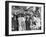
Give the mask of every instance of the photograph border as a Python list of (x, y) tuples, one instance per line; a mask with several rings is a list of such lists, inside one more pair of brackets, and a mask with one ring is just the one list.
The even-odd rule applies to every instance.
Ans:
[[(24, 2), (20, 1), (5, 1), (5, 36), (13, 36), (24, 35), (29, 35), (40, 34), (45, 34), (45, 3), (33, 2), (26, 2), (22, 1)], [(44, 14), (42, 15), (44, 15), (43, 19), (44, 17), (43, 21), (44, 19), (44, 32), (42, 33), (33, 33), (21, 34), (15, 34), (9, 35), (9, 21), (8, 23), (9, 19), (9, 3), (21, 3), (32, 4), (40, 4), (44, 5)]]

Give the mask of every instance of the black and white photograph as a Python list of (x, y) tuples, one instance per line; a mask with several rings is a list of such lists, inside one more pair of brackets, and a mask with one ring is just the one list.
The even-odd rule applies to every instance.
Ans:
[[(44, 12), (44, 3), (33, 3), (33, 2), (25, 2), (24, 4), (23, 2), (20, 2), (19, 3), (14, 1), (14, 2), (8, 2), (6, 3), (7, 6), (6, 9), (8, 10), (6, 12), (8, 12), (8, 14), (6, 15), (7, 16), (7, 21), (6, 21), (8, 23), (8, 25), (6, 25), (8, 28), (5, 29), (8, 29), (8, 31), (5, 32), (8, 32), (8, 35), (16, 35), (16, 34), (35, 34), (36, 33), (37, 34), (37, 33), (40, 34), (40, 33), (44, 33), (44, 26), (46, 25), (44, 24), (44, 13), (46, 13)], [(9, 3), (8, 5), (7, 3)], [(6, 33), (7, 34), (7, 33)]]
[(12, 6), (12, 19), (11, 17), (12, 21), (12, 31), (21, 31), (34, 30), (41, 30), (41, 14), (40, 16), (41, 12), (40, 14), (41, 10), (41, 7), (37, 7), (31, 6), (30, 7), (26, 6)]

